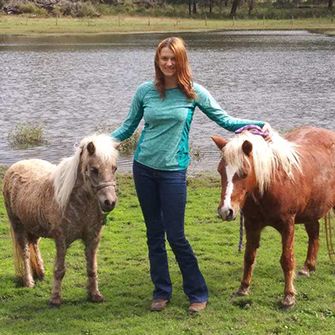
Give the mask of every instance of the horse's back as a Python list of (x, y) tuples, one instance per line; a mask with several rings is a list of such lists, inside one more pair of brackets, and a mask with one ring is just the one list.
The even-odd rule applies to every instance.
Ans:
[(34, 181), (40, 182), (49, 176), (55, 167), (56, 166), (44, 160), (36, 159), (31, 159), (27, 160), (22, 160), (15, 163), (9, 167), (4, 176), (3, 182), (5, 191), (9, 187), (20, 187), (21, 184), (28, 184)]
[(325, 148), (326, 152), (330, 152), (335, 153), (335, 132), (324, 128), (320, 128), (308, 126), (304, 127), (297, 128), (287, 133), (285, 136), (286, 139), (299, 145), (300, 146), (308, 146), (320, 148), (320, 149)]
[(7, 209), (13, 213), (19, 214), (19, 212), (24, 210), (25, 204), (37, 204), (38, 197), (43, 197), (46, 189), (51, 187), (49, 185), (50, 174), (56, 166), (44, 160), (36, 159), (25, 160), (19, 161), (10, 166), (6, 172), (3, 179), (3, 193)]
[(15, 171), (19, 173), (20, 173), (21, 170), (23, 174), (25, 172), (31, 173), (35, 172), (39, 174), (43, 174), (50, 173), (55, 167), (55, 165), (47, 161), (39, 159), (29, 159), (25, 160), (22, 160), (15, 163), (10, 166), (6, 173), (6, 174), (11, 171)]
[(335, 206), (335, 132), (326, 129), (314, 127), (302, 127), (292, 131), (285, 136), (288, 140), (296, 143), (300, 158), (302, 167), (302, 174), (297, 179), (298, 183), (294, 185), (299, 192), (294, 192), (296, 198), (306, 199), (306, 204), (303, 212), (298, 215), (304, 218), (310, 216), (321, 217), (325, 215), (331, 208)]
[(334, 169), (335, 163), (335, 132), (327, 129), (312, 127), (300, 127), (286, 134), (286, 139), (297, 144), (297, 149), (303, 161), (305, 160), (305, 168), (313, 168), (313, 166), (317, 167), (319, 171), (326, 170), (327, 174), (332, 172), (332, 176), (335, 180), (335, 173)]

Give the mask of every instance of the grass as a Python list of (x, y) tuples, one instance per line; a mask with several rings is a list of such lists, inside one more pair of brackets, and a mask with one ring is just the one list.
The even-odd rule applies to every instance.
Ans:
[(0, 15), (0, 34), (17, 35), (60, 34), (85, 34), (108, 33), (160, 32), (194, 31), (205, 30), (253, 30), (302, 29), (329, 34), (335, 34), (335, 25), (333, 17), (294, 19), (279, 20), (267, 19), (233, 19), (218, 20), (200, 19), (157, 17), (129, 16), (122, 15), (114, 16), (105, 16), (97, 18), (71, 18), (67, 17), (55, 18), (51, 17), (47, 18), (23, 16), (12, 16)]
[[(189, 178), (187, 211), (186, 216), (186, 233), (197, 256), (210, 291), (210, 302), (207, 310), (201, 315), (192, 317), (187, 314), (188, 301), (182, 291), (181, 275), (170, 249), (168, 249), (171, 275), (174, 286), (173, 298), (167, 309), (161, 313), (148, 312), (152, 288), (149, 274), (144, 225), (131, 177), (127, 175), (118, 175), (119, 191), (119, 202), (116, 208), (110, 215), (103, 232), (98, 256), (100, 288), (106, 300), (102, 305), (86, 302), (86, 280), (83, 247), (79, 241), (75, 242), (67, 252), (67, 271), (63, 281), (63, 305), (58, 309), (49, 308), (47, 304), (50, 294), (55, 251), (54, 242), (48, 239), (42, 239), (41, 247), (46, 267), (46, 278), (33, 289), (16, 287), (9, 230), (2, 197), (0, 197), (0, 302), (0, 334), (116, 334), (120, 335), (155, 334), (308, 334), (332, 334), (335, 327), (335, 290), (334, 281), (335, 269), (327, 255), (323, 229), (321, 233), (321, 244), (317, 272), (309, 278), (297, 278), (295, 283), (298, 293), (296, 306), (289, 311), (282, 310), (278, 304), (283, 292), (283, 275), (279, 263), (281, 246), (279, 234), (270, 228), (266, 228), (262, 235), (250, 296), (243, 298), (232, 298), (231, 294), (238, 288), (242, 269), (243, 255), (237, 251), (239, 231), (238, 222), (223, 223), (216, 217), (216, 209), (220, 192), (219, 180), (217, 176), (206, 175)], [(295, 249), (298, 267), (302, 265), (305, 257), (307, 238), (302, 226), (297, 226)]]
[(15, 149), (25, 149), (46, 144), (47, 142), (44, 137), (44, 131), (42, 125), (37, 125), (30, 123), (23, 123), (15, 126), (13, 130), (9, 132), (8, 136), (8, 140), (11, 147)]

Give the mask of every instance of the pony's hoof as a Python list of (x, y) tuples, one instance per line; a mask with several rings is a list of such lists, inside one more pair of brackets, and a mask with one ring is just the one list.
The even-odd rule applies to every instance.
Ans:
[(96, 303), (100, 303), (104, 301), (104, 298), (102, 294), (98, 293), (97, 294), (89, 295), (89, 300), (92, 302)]
[(241, 288), (241, 287), (233, 294), (236, 296), (248, 296), (249, 294), (249, 288)]
[(282, 301), (281, 304), (284, 309), (288, 309), (294, 306), (296, 301), (295, 300), (295, 296), (293, 295), (286, 295)]
[(41, 281), (44, 280), (45, 274), (44, 272), (40, 272), (42, 273), (38, 273), (36, 276), (37, 279)]
[(24, 286), (28, 288), (34, 288), (35, 284), (35, 282), (30, 280), (24, 282)]
[(49, 305), (51, 307), (57, 308), (60, 307), (61, 303), (61, 299), (59, 298), (52, 298), (51, 300), (50, 298)]
[(59, 308), (61, 304), (61, 302), (49, 301), (49, 307), (54, 308)]
[(310, 273), (308, 269), (302, 268), (304, 269), (301, 269), (298, 273), (299, 276), (303, 276), (308, 277), (310, 276)]

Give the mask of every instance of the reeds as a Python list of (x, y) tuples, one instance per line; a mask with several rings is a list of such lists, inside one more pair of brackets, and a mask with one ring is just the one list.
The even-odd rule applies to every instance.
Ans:
[(10, 131), (8, 135), (8, 141), (11, 147), (15, 149), (26, 149), (32, 147), (39, 146), (43, 145), (47, 143), (46, 139), (44, 137), (44, 130), (42, 125), (35, 125), (31, 123), (23, 123), (15, 125), (15, 128)]

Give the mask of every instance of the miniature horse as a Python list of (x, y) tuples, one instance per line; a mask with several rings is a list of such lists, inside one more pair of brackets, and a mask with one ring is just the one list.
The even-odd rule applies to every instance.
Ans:
[(56, 249), (56, 259), (54, 271), (54, 281), (50, 304), (56, 306), (61, 305), (61, 282), (65, 273), (65, 258), (66, 250), (74, 240), (80, 239), (84, 241), (87, 266), (88, 284), (88, 296), (91, 301), (96, 302), (103, 301), (103, 297), (99, 291), (97, 280), (97, 262), (96, 255), (102, 227), (106, 214), (114, 208), (117, 199), (115, 187), (116, 160), (118, 155), (117, 145), (108, 135), (96, 135), (83, 139), (72, 157), (64, 158), (58, 166), (43, 160), (34, 159), (20, 161), (12, 165), (6, 172), (3, 182), (3, 191), (7, 212), (11, 226), (17, 253), (17, 260), (21, 266), (17, 271), (26, 287), (34, 287), (34, 276), (42, 280), (44, 276), (44, 267), (38, 244), (40, 237), (49, 237), (55, 239)]
[(218, 211), (223, 220), (234, 220), (240, 209), (245, 219), (246, 245), (244, 260), (244, 271), (238, 295), (248, 295), (256, 253), (260, 240), (260, 235), (263, 228), (268, 225), (279, 231), (282, 237), (282, 253), (280, 261), (284, 273), (285, 281), (284, 297), (281, 304), (286, 308), (295, 305), (294, 270), (295, 264), (293, 247), (295, 223), (304, 223), (309, 238), (307, 256), (304, 266), (300, 273), (308, 276), (310, 272), (315, 270), (316, 261), (319, 244), (319, 219), (327, 214), (335, 205), (335, 133), (329, 130), (312, 127), (302, 127), (286, 134), (284, 139), (275, 132), (271, 142), (267, 142), (260, 136), (245, 132), (235, 136), (229, 142), (218, 136), (211, 137), (222, 152), (222, 158), (217, 169), (221, 176), (222, 193)]

